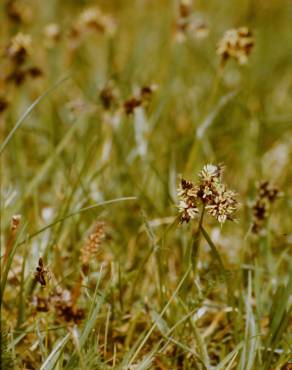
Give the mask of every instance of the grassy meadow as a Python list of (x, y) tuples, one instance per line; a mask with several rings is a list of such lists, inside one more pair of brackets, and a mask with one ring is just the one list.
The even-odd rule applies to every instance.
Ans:
[(292, 3), (288, 0), (229, 1), (177, 0), (2, 0), (0, 6), (0, 52), (1, 262), (1, 369), (162, 370), (292, 370), (292, 253), (291, 150), (292, 138)]

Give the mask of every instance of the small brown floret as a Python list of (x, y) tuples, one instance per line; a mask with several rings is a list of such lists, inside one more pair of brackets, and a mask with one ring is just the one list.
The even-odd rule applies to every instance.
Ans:
[(134, 110), (142, 104), (142, 100), (134, 97), (132, 97), (124, 102), (124, 108), (127, 115), (133, 114)]
[(273, 185), (268, 181), (263, 181), (258, 184), (258, 193), (254, 201), (252, 209), (252, 215), (253, 219), (252, 226), (252, 232), (255, 234), (260, 234), (264, 229), (265, 223), (269, 216), (271, 207), (275, 200), (281, 196), (281, 192), (280, 192), (279, 188)]
[(248, 56), (249, 56), (254, 46), (254, 39), (251, 31), (246, 27), (241, 27), (237, 29), (233, 29), (226, 31), (223, 37), (219, 42), (217, 48), (217, 54), (221, 56), (221, 63), (224, 64), (229, 58), (233, 58), (240, 64), (246, 64), (248, 60)]

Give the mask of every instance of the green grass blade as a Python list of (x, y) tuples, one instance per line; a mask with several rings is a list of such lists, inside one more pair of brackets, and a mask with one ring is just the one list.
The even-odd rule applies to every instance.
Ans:
[(70, 76), (66, 76), (57, 81), (57, 82), (48, 89), (32, 103), (19, 119), (2, 144), (1, 143), (0, 150), (0, 155), (1, 157), (2, 153), (6, 147), (13, 137), (16, 132), (27, 117), (33, 110), (43, 99), (60, 85), (64, 82), (70, 78)]
[(40, 368), (40, 370), (52, 370), (54, 369), (59, 358), (61, 354), (62, 348), (63, 350), (65, 346), (69, 340), (70, 336), (70, 333), (67, 333), (65, 337), (58, 341), (49, 355), (45, 361)]

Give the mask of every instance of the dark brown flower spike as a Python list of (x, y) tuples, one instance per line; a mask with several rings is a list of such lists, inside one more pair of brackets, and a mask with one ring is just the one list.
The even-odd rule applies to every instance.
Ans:
[(36, 269), (36, 272), (34, 273), (35, 279), (42, 287), (46, 286), (46, 279), (48, 276), (48, 271), (44, 266), (43, 260), (40, 256), (39, 260), (38, 265)]

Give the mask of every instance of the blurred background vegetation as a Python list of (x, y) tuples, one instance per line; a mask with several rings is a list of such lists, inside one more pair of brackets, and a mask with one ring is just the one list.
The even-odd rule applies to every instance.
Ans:
[[(180, 15), (179, 2), (167, 0), (68, 1), (11, 0), (1, 1), (0, 134), (2, 144), (21, 116), (38, 97), (45, 95), (20, 125), (1, 153), (1, 244), (2, 266), (2, 333), (12, 368), (35, 369), (43, 365), (59, 339), (71, 336), (46, 368), (127, 369), (136, 364), (138, 369), (194, 369), (198, 368), (279, 369), (287, 363), (291, 346), (291, 277), (288, 283), (291, 260), (291, 192), (292, 52), (292, 3), (288, 0), (196, 1), (188, 3), (191, 27), (183, 32), (178, 29)], [(222, 227), (207, 217), (206, 226), (232, 276), (227, 289), (206, 242), (201, 240), (198, 274), (185, 277), (181, 294), (177, 295), (163, 317), (159, 316), (188, 269), (187, 251), (197, 224), (179, 226), (173, 223), (177, 215), (177, 187), (180, 175), (193, 180), (205, 163), (222, 163), (226, 165), (225, 180), (237, 193), (241, 205), (237, 215), (238, 223), (227, 223)], [(84, 279), (77, 305), (85, 310), (85, 318), (77, 323), (80, 334), (88, 322), (95, 331), (78, 344), (74, 321), (58, 317), (52, 306), (47, 312), (39, 312), (35, 296), (47, 300), (56, 284), (72, 293), (81, 275)], [(222, 69), (216, 48), (225, 31), (245, 25), (252, 31), (255, 43), (247, 64), (242, 66), (230, 58)], [(256, 196), (256, 183), (261, 180), (269, 180), (280, 188), (282, 196), (274, 205), (262, 235), (251, 235), (252, 203)], [(84, 277), (80, 260), (81, 251), (89, 231), (97, 219), (106, 223), (106, 235), (96, 256), (92, 256), (89, 273)], [(11, 55), (11, 40), (19, 33), (31, 36), (22, 61)], [(33, 275), (40, 256), (54, 277), (45, 288), (37, 285)], [(95, 306), (94, 290), (98, 280), (103, 303), (93, 323), (89, 305)], [(193, 309), (196, 315), (174, 330), (172, 341), (168, 341), (165, 327), (170, 328)], [(17, 214), (22, 216), (17, 236), (11, 236), (11, 218)], [(113, 204), (97, 205), (108, 200), (115, 200)], [(90, 210), (77, 211), (92, 206)], [(46, 93), (58, 81), (58, 85)]]

